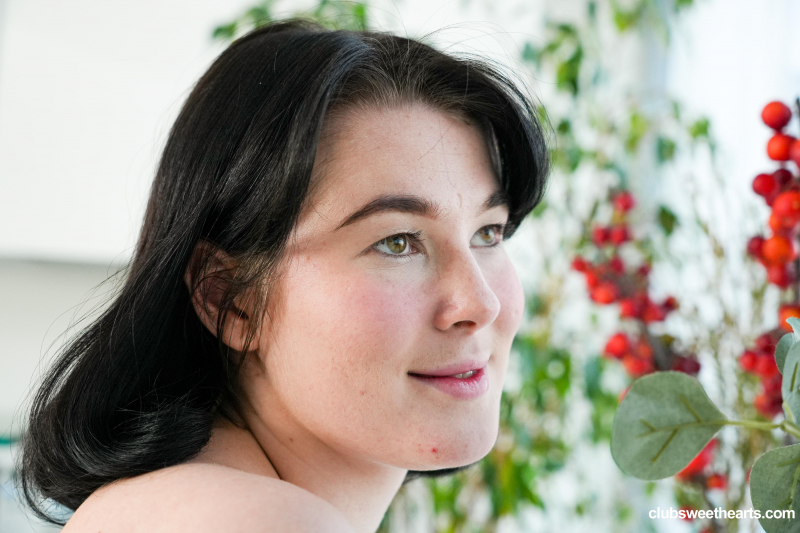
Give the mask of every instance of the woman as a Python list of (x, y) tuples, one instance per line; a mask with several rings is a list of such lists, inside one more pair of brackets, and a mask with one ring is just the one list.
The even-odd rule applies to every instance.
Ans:
[(139, 242), (123, 287), (105, 313), (66, 348), (36, 395), (23, 442), (21, 478), (27, 500), (45, 518), (47, 500), (76, 510), (64, 531), (221, 531), (374, 532), (402, 482), (420, 475), (446, 475), (475, 462), (489, 452), (497, 436), (500, 398), (510, 346), (523, 312), (522, 288), (502, 244), (542, 197), (548, 164), (546, 148), (533, 106), (512, 83), (483, 61), (453, 58), (415, 41), (381, 33), (332, 31), (296, 19), (261, 27), (233, 43), (198, 82), (173, 126), (157, 172)]

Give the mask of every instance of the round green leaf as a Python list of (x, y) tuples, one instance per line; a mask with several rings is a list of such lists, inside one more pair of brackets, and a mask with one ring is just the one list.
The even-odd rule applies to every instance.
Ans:
[(616, 463), (625, 473), (640, 479), (651, 480), (660, 479), (674, 475), (684, 468), (702, 449), (728, 420), (713, 404), (698, 381), (684, 373), (668, 371), (649, 374), (634, 382), (617, 410), (612, 429), (611, 452)]
[(800, 343), (794, 343), (789, 350), (785, 359), (782, 371), (783, 376), (782, 381), (782, 394), (784, 398), (788, 398), (792, 393), (800, 390)]
[[(800, 475), (800, 444), (777, 448), (770, 451), (758, 458), (751, 471), (750, 478), (751, 496), (754, 508), (760, 511), (761, 515), (759, 522), (767, 533), (795, 533), (800, 532), (800, 491), (798, 491), (798, 479)], [(766, 519), (766, 510), (794, 510), (794, 518)]]
[(783, 335), (776, 347), (775, 353), (775, 357), (778, 369), (782, 372), (788, 352), (795, 342), (795, 335), (792, 333), (788, 333)]
[(786, 321), (789, 326), (792, 327), (795, 338), (795, 341), (800, 340), (800, 319), (793, 317), (789, 317)]

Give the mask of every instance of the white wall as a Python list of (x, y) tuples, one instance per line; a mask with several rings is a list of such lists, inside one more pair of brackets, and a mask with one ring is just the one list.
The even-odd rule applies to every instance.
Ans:
[(102, 262), (127, 257), (139, 225), (156, 158), (166, 132), (191, 86), (223, 46), (210, 40), (212, 28), (237, 16), (253, 0), (191, 0), (107, 2), (94, 0), (5, 0), (0, 47), (0, 255)]
[(42, 367), (62, 344), (66, 330), (77, 331), (81, 327), (80, 318), (93, 309), (102, 307), (113, 286), (113, 279), (108, 283), (102, 283), (116, 272), (117, 267), (107, 266), (0, 259), (0, 391), (0, 437), (18, 433), (18, 424), (11, 425), (12, 414), (17, 413), (33, 382), (41, 373)]

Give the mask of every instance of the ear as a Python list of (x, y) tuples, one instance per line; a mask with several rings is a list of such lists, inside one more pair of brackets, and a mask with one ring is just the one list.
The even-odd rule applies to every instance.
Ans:
[[(230, 291), (237, 263), (225, 253), (206, 241), (200, 241), (195, 248), (185, 271), (184, 280), (189, 291), (192, 304), (199, 319), (212, 334), (218, 337), (218, 325), (220, 325), (220, 314), (224, 314), (221, 323), (224, 337), (220, 341), (236, 351), (243, 352), (248, 334), (253, 326), (258, 326), (251, 323), (252, 307), (244, 304), (250, 300), (244, 296), (227, 303), (227, 309), (222, 309), (226, 305), (225, 298)], [(251, 345), (258, 345), (258, 327)]]

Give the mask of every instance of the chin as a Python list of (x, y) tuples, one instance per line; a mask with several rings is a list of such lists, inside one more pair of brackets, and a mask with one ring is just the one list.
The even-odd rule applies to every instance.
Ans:
[(494, 446), (498, 433), (499, 422), (496, 417), (492, 422), (481, 425), (478, 431), (474, 425), (445, 433), (438, 431), (428, 439), (423, 439), (430, 444), (420, 450), (422, 457), (417, 457), (416, 463), (406, 467), (410, 470), (425, 471), (463, 467), (478, 462), (489, 453)]

